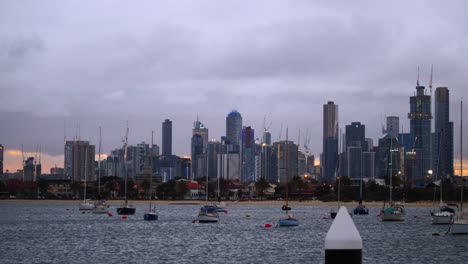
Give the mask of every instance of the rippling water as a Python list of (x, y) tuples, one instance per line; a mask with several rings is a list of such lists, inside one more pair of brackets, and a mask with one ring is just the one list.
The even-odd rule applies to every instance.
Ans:
[[(199, 205), (158, 205), (160, 221), (152, 222), (143, 221), (143, 213), (146, 205), (137, 205), (137, 213), (125, 220), (115, 214), (115, 206), (112, 210), (114, 217), (90, 213), (82, 214), (74, 204), (50, 204), (0, 203), (0, 263), (7, 263), (207, 263), (324, 263), (324, 239), (332, 221), (321, 218), (328, 215), (330, 207), (321, 207), (297, 206), (293, 208), (294, 216), (301, 220), (301, 226), (290, 228), (264, 228), (265, 222), (275, 225), (282, 213), (280, 207), (266, 206), (233, 205), (228, 207), (229, 213), (220, 215), (220, 222), (213, 224), (192, 223), (199, 209)], [(370, 214), (366, 216), (354, 216), (353, 219), (363, 239), (364, 248), (363, 255), (363, 263), (468, 263), (468, 236), (432, 236), (432, 232), (445, 232), (447, 227), (430, 225), (429, 208), (407, 208), (407, 222), (382, 222), (376, 216), (380, 208), (370, 208)], [(251, 218), (246, 218), (246, 214), (250, 214)]]

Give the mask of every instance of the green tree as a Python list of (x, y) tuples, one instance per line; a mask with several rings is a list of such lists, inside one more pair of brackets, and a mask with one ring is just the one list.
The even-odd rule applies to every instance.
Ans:
[(151, 185), (150, 180), (149, 182), (146, 178), (141, 184), (141, 188), (143, 189), (145, 195), (150, 194), (151, 196), (150, 189)]
[(270, 186), (269, 182), (264, 178), (260, 178), (259, 180), (255, 182), (255, 189), (256, 195), (262, 198), (265, 196), (265, 192)]
[(184, 199), (185, 197), (185, 196), (189, 190), (189, 189), (186, 182), (184, 181), (180, 181), (176, 183), (175, 190), (177, 198), (178, 199)]
[(40, 180), (39, 178), (38, 185), (39, 191), (41, 195), (42, 196), (46, 196), (48, 188), (48, 183), (46, 179), (41, 178)]

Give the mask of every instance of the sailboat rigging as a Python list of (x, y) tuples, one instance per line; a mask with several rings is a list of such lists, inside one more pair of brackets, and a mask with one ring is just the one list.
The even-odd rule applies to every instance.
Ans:
[(101, 172), (101, 165), (100, 167), (101, 161), (101, 140), (102, 142), (101, 133), (101, 127), (99, 127), (99, 139), (98, 158), (98, 199), (99, 200), (94, 203), (94, 207), (92, 210), (93, 213), (108, 213), (109, 209), (109, 205), (107, 204), (105, 200), (102, 199), (100, 190), (101, 188), (100, 184)]
[(84, 175), (85, 173), (84, 182), (84, 195), (83, 202), (79, 204), (79, 210), (91, 210), (94, 208), (94, 204), (89, 201), (91, 200), (87, 199), (86, 200), (87, 186), (87, 166), (88, 152), (86, 149), (85, 154), (85, 162)]
[(125, 201), (124, 203), (121, 207), (117, 208), (117, 213), (120, 215), (134, 215), (136, 210), (133, 206), (128, 203), (127, 190), (128, 172), (126, 164), (127, 156), (128, 136), (129, 131), (128, 124), (127, 122), (126, 136), (125, 134), (123, 149), (124, 151), (123, 159), (125, 178), (125, 187), (124, 185), (125, 193)]
[(151, 145), (150, 152), (151, 150), (150, 157), (150, 187), (149, 207), (146, 211), (144, 215), (144, 220), (152, 221), (158, 219), (158, 213), (155, 206), (153, 208), (152, 205), (152, 185), (153, 179), (152, 181), (153, 171), (153, 139), (154, 131), (152, 131), (151, 140)]
[(285, 156), (285, 163), (286, 173), (285, 171), (286, 177), (286, 183), (285, 181), (286, 187), (286, 202), (285, 206), (286, 208), (285, 213), (286, 211), (286, 217), (279, 220), (278, 225), (280, 227), (285, 227), (298, 226), (299, 224), (299, 220), (295, 218), (294, 218), (289, 214), (289, 210), (291, 209), (288, 202), (288, 187), (289, 181), (288, 183), (289, 175), (289, 170), (288, 166), (289, 158), (289, 148), (288, 131), (288, 127), (286, 130), (286, 149), (284, 150)]

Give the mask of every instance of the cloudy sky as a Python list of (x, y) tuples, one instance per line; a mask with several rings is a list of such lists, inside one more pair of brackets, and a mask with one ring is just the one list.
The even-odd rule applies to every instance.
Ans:
[(461, 97), (468, 98), (468, 4), (464, 1), (299, 1), (20, 1), (0, 1), (0, 142), (7, 150), (5, 161), (6, 169), (17, 170), (22, 160), (18, 151), (23, 143), (24, 151), (34, 152), (40, 143), (46, 168), (53, 164), (63, 167), (63, 148), (64, 134), (69, 140), (76, 136), (97, 143), (101, 125), (104, 154), (120, 146), (127, 120), (130, 128), (129, 143), (150, 142), (151, 130), (155, 130), (157, 143), (161, 141), (161, 124), (167, 117), (173, 121), (173, 151), (179, 155), (189, 155), (191, 128), (198, 112), (200, 119), (209, 129), (209, 137), (218, 139), (225, 134), (225, 117), (233, 108), (241, 112), (245, 125), (251, 125), (260, 135), (265, 114), (274, 140), (278, 139), (282, 127), (282, 139), (288, 126), (290, 138), (297, 142), (299, 131), (309, 130), (311, 151), (318, 156), (322, 147), (322, 107), (329, 100), (339, 105), (339, 121), (341, 128), (353, 121), (360, 121), (366, 125), (366, 136), (378, 140), (386, 115), (398, 115), (404, 131), (408, 131), (409, 98), (415, 91), (418, 65), (420, 69), (420, 83), (425, 86), (429, 82), (430, 68), (434, 63), (434, 87), (448, 86), (451, 94), (451, 118), (459, 128), (459, 102)]

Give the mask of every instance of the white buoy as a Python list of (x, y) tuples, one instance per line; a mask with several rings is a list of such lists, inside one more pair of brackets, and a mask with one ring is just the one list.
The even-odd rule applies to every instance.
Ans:
[(325, 264), (347, 263), (352, 264), (358, 264), (362, 263), (362, 247), (363, 249), (362, 239), (354, 223), (345, 206), (341, 206), (325, 238)]

